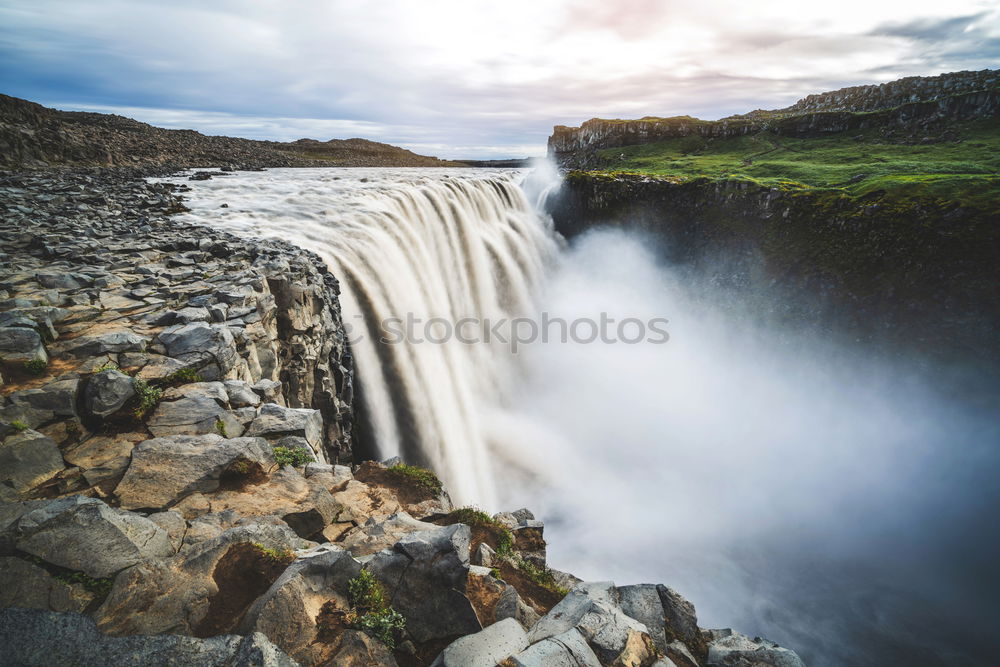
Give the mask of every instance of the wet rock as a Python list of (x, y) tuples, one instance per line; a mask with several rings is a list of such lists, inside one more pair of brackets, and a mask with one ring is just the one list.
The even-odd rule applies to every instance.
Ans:
[(169, 507), (186, 496), (195, 493), (208, 493), (218, 489), (222, 475), (240, 460), (249, 471), (254, 463), (266, 470), (275, 465), (270, 446), (261, 438), (240, 438), (226, 439), (218, 435), (207, 434), (196, 436), (176, 435), (156, 438), (140, 443), (133, 449), (131, 463), (115, 491), (124, 509), (156, 509)]
[(17, 523), (17, 548), (55, 565), (81, 571), (95, 578), (108, 577), (147, 558), (157, 558), (170, 555), (173, 551), (166, 532), (143, 516), (109, 507), (98, 499), (74, 496), (53, 501), (22, 516)]
[(130, 400), (136, 395), (133, 378), (116, 370), (108, 370), (96, 374), (89, 379), (84, 390), (84, 406), (87, 413), (94, 417), (107, 417), (118, 411)]
[(9, 489), (18, 494), (22, 494), (51, 478), (64, 469), (65, 465), (57, 445), (51, 438), (30, 429), (6, 437), (0, 445), (0, 485)]
[(202, 639), (177, 635), (109, 637), (100, 633), (91, 619), (78, 614), (59, 614), (54, 612), (13, 608), (0, 610), (0, 653), (10, 665), (113, 665), (117, 667), (146, 667), (150, 665), (196, 665), (208, 667), (296, 667), (295, 663), (263, 636), (257, 633), (246, 637), (226, 635)]

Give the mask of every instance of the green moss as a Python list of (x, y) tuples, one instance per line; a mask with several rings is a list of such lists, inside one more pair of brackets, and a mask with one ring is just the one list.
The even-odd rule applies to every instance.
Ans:
[(28, 424), (20, 420), (15, 420), (11, 422), (11, 426), (18, 432), (23, 432), (29, 428)]
[(217, 433), (223, 437), (228, 438), (227, 430), (225, 422), (219, 419), (215, 423), (215, 428)]
[(173, 386), (197, 382), (202, 382), (203, 378), (195, 369), (189, 368), (185, 368), (174, 372), (163, 378), (162, 385)]
[(443, 485), (434, 472), (424, 468), (403, 464), (399, 464), (388, 469), (390, 473), (404, 479), (410, 480), (418, 485), (423, 487), (437, 495), (443, 493)]
[(275, 446), (273, 450), (276, 462), (282, 467), (289, 465), (296, 467), (304, 465), (314, 460), (311, 452), (304, 448), (300, 447), (293, 447)]
[(510, 530), (502, 523), (494, 519), (487, 513), (474, 507), (464, 507), (455, 510), (449, 514), (446, 520), (448, 524), (460, 523), (475, 527), (481, 527), (493, 535), (496, 545), (496, 551), (499, 556), (506, 557), (513, 555), (514, 537)]
[(565, 596), (569, 591), (565, 588), (558, 585), (549, 569), (545, 568), (541, 568), (528, 561), (518, 557), (516, 557), (511, 561), (521, 572), (535, 583), (549, 591), (560, 596)]
[(279, 549), (269, 548), (262, 544), (257, 542), (251, 544), (259, 553), (268, 559), (276, 562), (288, 564), (295, 560), (295, 553), (287, 549)]
[(382, 584), (368, 570), (362, 570), (359, 575), (348, 583), (348, 597), (353, 610), (351, 626), (364, 631), (385, 644), (391, 649), (395, 649), (396, 635), (405, 628), (405, 618), (388, 604)]
[(40, 359), (34, 359), (24, 362), (23, 366), (25, 371), (29, 374), (39, 376), (46, 372), (48, 365), (47, 361)]

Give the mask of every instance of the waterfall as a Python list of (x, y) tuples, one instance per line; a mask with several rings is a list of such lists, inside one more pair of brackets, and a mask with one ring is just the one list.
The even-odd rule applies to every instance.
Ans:
[[(381, 457), (400, 455), (407, 462), (431, 467), (444, 480), (456, 503), (495, 506), (496, 496), (490, 449), (501, 448), (502, 433), (493, 433), (484, 415), (505, 404), (517, 369), (514, 357), (502, 342), (468, 344), (453, 338), (444, 343), (404, 341), (395, 344), (385, 322), (418, 318), (417, 338), (424, 339), (424, 325), (433, 318), (442, 318), (429, 333), (440, 337), (444, 324), (471, 318), (485, 326), (533, 313), (535, 293), (558, 248), (551, 226), (536, 211), (521, 185), (524, 172), (449, 172), (421, 170), (279, 170), (215, 179), (189, 193), (193, 213), (204, 223), (204, 211), (212, 211), (210, 224), (244, 233), (283, 238), (319, 254), (342, 284), (341, 302), (368, 417)], [(220, 204), (236, 200), (240, 205), (222, 209)]]

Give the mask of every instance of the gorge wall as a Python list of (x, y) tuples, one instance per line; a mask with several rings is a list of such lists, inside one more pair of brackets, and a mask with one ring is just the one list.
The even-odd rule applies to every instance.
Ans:
[(800, 191), (764, 187), (751, 182), (698, 180), (683, 183), (649, 176), (572, 172), (549, 204), (557, 229), (570, 238), (600, 225), (638, 229), (658, 240), (663, 255), (672, 263), (713, 271), (727, 283), (761, 288), (780, 287), (800, 297), (785, 302), (790, 319), (804, 314), (813, 321), (833, 321), (870, 340), (901, 342), (946, 358), (972, 359), (995, 366), (1000, 361), (995, 345), (1000, 316), (1000, 274), (995, 259), (1000, 251), (1000, 235), (994, 213), (944, 202), (883, 200), (878, 194), (860, 201), (836, 192)]

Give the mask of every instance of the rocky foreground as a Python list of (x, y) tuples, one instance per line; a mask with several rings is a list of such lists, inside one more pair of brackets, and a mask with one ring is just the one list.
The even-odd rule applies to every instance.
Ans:
[(341, 326), (337, 282), (316, 256), (279, 242), (243, 239), (170, 221), (183, 204), (168, 186), (146, 184), (135, 171), (0, 174), (0, 355), (2, 359), (0, 422), (0, 654), (7, 665), (333, 665), (704, 666), (802, 665), (792, 650), (726, 630), (701, 630), (692, 605), (666, 585), (584, 582), (547, 566), (543, 524), (525, 509), (491, 516), (469, 508), (454, 508), (434, 473), (396, 461), (352, 463), (352, 364)]

